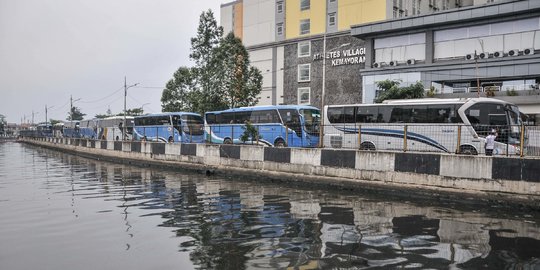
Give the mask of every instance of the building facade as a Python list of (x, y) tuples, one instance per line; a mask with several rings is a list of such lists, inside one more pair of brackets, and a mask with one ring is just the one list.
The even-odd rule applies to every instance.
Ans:
[(436, 97), (494, 97), (518, 104), (521, 111), (532, 116), (533, 123), (540, 113), (540, 53), (540, 1), (530, 1), (522, 0), (490, 3), (436, 13), (354, 26), (351, 31), (351, 35), (365, 41), (367, 49), (366, 66), (358, 72), (362, 75), (363, 92), (362, 103), (371, 103), (377, 95), (376, 82), (387, 78), (400, 80), (405, 84), (421, 81), (427, 89), (432, 88)]
[(240, 0), (221, 5), (221, 24), (226, 32), (232, 31), (242, 39), (250, 54), (251, 64), (260, 69), (263, 75), (263, 90), (259, 98), (259, 105), (280, 104), (308, 104), (319, 107), (328, 104), (359, 103), (372, 103), (378, 92), (376, 82), (387, 79), (400, 80), (403, 86), (421, 81), (427, 89), (433, 88), (437, 97), (493, 96), (516, 103), (528, 114), (540, 114), (540, 94), (538, 88), (540, 73), (539, 54), (535, 54), (540, 45), (540, 26), (539, 1), (531, 0), (256, 0)]

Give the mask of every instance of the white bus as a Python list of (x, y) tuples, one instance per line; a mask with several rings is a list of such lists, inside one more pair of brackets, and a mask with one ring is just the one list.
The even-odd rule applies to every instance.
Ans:
[[(113, 116), (106, 118), (97, 120), (97, 124), (98, 128), (97, 135), (99, 139), (104, 140), (113, 140), (118, 141), (123, 139), (122, 133), (124, 129), (124, 116)], [(127, 124), (125, 127), (126, 134), (125, 136), (126, 140), (132, 140), (133, 136), (134, 116), (126, 116), (126, 120)]]
[(486, 137), (490, 131), (496, 131), (497, 136), (494, 154), (519, 154), (522, 119), (520, 113), (516, 105), (500, 100), (489, 98), (440, 99), (427, 98), (425, 99), (391, 100), (378, 104), (331, 105), (325, 107), (324, 132), (323, 143), (325, 147), (340, 148), (354, 148), (364, 150), (388, 150), (456, 153), (476, 155), (485, 152), (484, 146)]

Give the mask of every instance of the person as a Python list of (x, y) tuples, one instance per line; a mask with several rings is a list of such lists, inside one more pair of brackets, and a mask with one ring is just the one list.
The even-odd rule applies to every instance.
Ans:
[(486, 136), (485, 148), (485, 152), (487, 156), (492, 156), (495, 145), (496, 133), (493, 129), (487, 137)]

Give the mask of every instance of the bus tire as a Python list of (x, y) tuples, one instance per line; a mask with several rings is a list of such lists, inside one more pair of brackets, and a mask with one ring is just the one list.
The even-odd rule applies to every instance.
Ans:
[(119, 141), (119, 136), (116, 136), (115, 140), (118, 141)]
[(229, 138), (225, 138), (223, 142), (223, 144), (233, 144), (233, 141)]
[(360, 145), (359, 149), (362, 150), (364, 150), (375, 151), (376, 149), (375, 145), (371, 142), (362, 142)]
[(284, 140), (283, 142), (283, 139), (277, 139), (274, 144), (274, 147), (281, 148), (285, 147), (287, 146)]
[(467, 155), (478, 155), (478, 153), (476, 149), (472, 146), (468, 145), (463, 145), (461, 146), (460, 147), (460, 154)]
[(169, 144), (170, 143), (173, 143), (174, 141), (173, 137), (171, 135), (168, 139)]
[(102, 135), (101, 140), (105, 140), (106, 139), (104, 135)]

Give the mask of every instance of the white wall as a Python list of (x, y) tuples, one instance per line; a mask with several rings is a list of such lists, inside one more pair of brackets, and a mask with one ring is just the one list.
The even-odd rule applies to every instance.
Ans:
[(275, 75), (276, 77), (276, 99), (277, 99), (275, 104), (278, 105), (284, 103), (284, 88), (283, 90), (284, 84), (284, 48), (285, 47), (281, 46), (277, 48), (277, 62)]
[(272, 105), (272, 77), (274, 73), (272, 69), (272, 48), (266, 48), (264, 49), (250, 51), (250, 61), (252, 66), (256, 67), (260, 70), (263, 77), (262, 87), (262, 91), (259, 97), (260, 97), (258, 105)]
[(250, 46), (275, 41), (275, 0), (244, 0), (243, 21), (244, 26), (243, 33), (243, 41), (245, 46)]
[(232, 31), (233, 31), (233, 5), (229, 5), (221, 7), (220, 12), (220, 24), (223, 28), (224, 32), (225, 35)]

